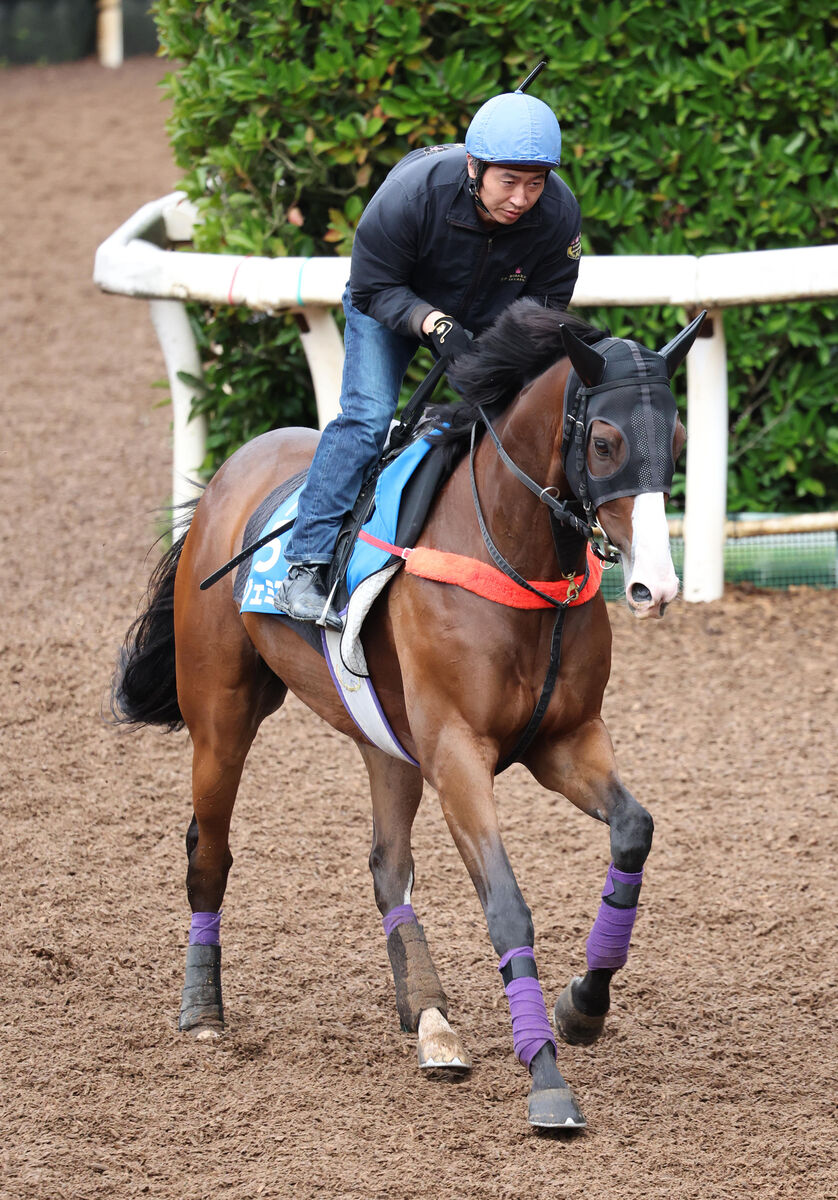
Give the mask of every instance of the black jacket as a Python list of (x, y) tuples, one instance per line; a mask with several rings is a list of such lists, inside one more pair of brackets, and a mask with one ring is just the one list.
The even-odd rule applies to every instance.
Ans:
[(580, 208), (571, 190), (551, 171), (539, 201), (512, 226), (487, 227), (480, 219), (469, 191), (465, 147), (456, 144), (414, 151), (395, 166), (370, 201), (359, 222), (352, 251), (350, 282), (352, 302), (360, 310), (400, 334), (419, 336), (423, 319), (435, 308), (445, 312), (476, 334), (485, 329), (511, 302), (522, 296), (534, 297), (549, 307), (568, 307), (578, 274), (581, 223)]

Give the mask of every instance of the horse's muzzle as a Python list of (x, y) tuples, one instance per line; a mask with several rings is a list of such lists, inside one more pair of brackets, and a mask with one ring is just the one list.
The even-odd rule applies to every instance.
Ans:
[(629, 608), (637, 619), (662, 619), (668, 605), (678, 592), (678, 580), (675, 576), (672, 583), (667, 586), (657, 588), (653, 591), (642, 582), (630, 582), (626, 591), (626, 597)]

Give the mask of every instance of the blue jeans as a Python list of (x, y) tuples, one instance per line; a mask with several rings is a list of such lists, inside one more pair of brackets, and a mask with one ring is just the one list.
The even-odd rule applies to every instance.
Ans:
[(346, 514), (351, 511), (365, 477), (382, 452), (406, 370), (419, 344), (418, 339), (397, 334), (367, 315), (360, 313), (352, 304), (348, 285), (342, 298), (347, 322), (344, 335), (345, 353), (339, 415), (324, 428), (299, 500), (299, 512), (284, 553), (289, 564), (325, 564), (331, 561), (340, 527)]

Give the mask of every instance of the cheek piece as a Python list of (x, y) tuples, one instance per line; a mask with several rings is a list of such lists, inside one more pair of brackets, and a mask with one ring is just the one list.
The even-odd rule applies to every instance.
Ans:
[(599, 911), (586, 944), (588, 969), (618, 969), (626, 963), (643, 875), (643, 871), (632, 873), (618, 870), (612, 862), (609, 867)]

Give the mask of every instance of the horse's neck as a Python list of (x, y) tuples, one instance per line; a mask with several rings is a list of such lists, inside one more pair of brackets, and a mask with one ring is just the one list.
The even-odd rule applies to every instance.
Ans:
[(561, 435), (564, 388), (570, 368), (568, 360), (562, 359), (521, 391), (497, 423), (496, 428), (507, 450), (519, 466), (544, 486), (558, 487), (570, 494), (561, 460)]
[[(500, 550), (519, 571), (530, 579), (548, 579), (579, 568), (584, 552), (584, 541), (575, 534), (560, 532), (558, 548), (554, 543), (548, 509), (502, 462), (490, 438), (483, 437), (478, 460), (478, 484), (487, 522)], [(521, 392), (494, 426), (508, 455), (537, 485), (560, 499), (570, 499), (572, 495), (562, 465), (561, 454), (564, 388), (570, 368), (566, 359), (556, 364)]]

